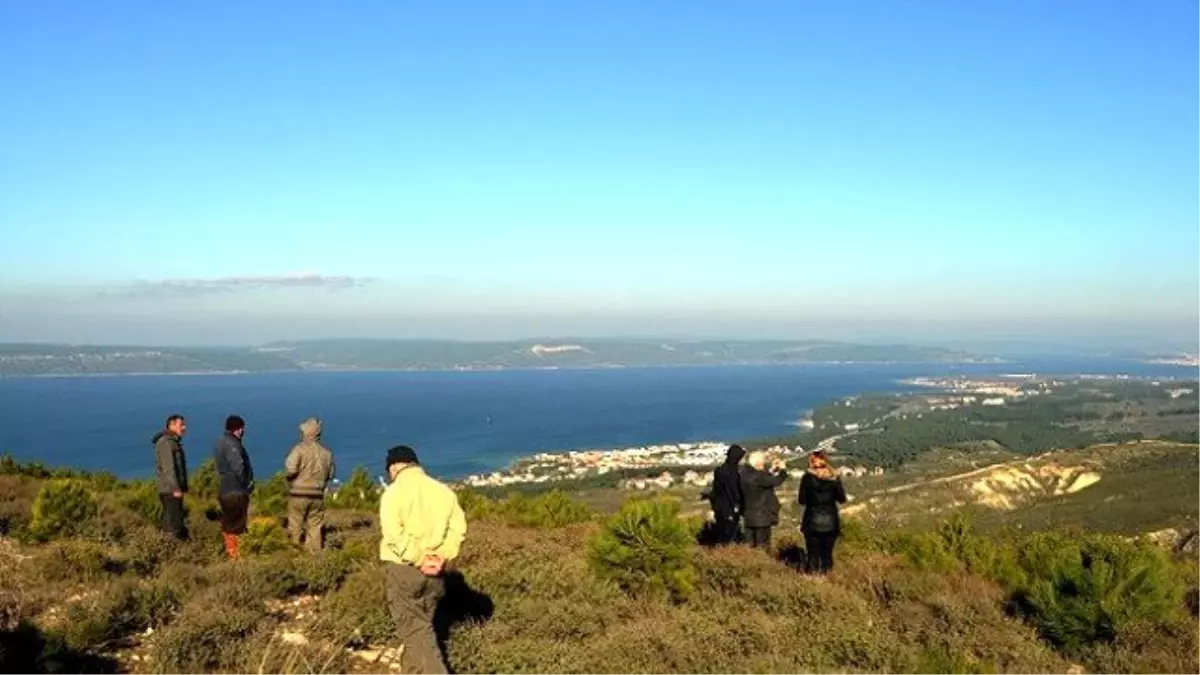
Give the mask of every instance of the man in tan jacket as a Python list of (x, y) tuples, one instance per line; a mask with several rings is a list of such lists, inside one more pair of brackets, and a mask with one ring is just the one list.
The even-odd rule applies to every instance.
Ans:
[(289, 490), (288, 513), (288, 527), (292, 540), (298, 544), (304, 541), (311, 552), (320, 552), (323, 547), (323, 526), (325, 514), (324, 496), (326, 488), (335, 475), (335, 467), (331, 451), (321, 444), (322, 424), (317, 418), (309, 418), (300, 425), (301, 442), (293, 447), (285, 462), (285, 476)]
[(438, 603), (444, 593), (443, 573), (447, 562), (458, 556), (466, 531), (465, 516), (452, 489), (424, 473), (414, 450), (407, 446), (397, 446), (387, 451), (386, 463), (390, 484), (381, 497), (379, 518), (382, 535), (380, 550), (390, 611), (403, 644), (403, 666), (406, 673), (447, 673), (437, 642), (432, 620)]

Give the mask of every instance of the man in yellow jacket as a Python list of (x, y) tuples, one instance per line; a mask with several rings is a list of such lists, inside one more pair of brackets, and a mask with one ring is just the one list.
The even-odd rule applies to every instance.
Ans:
[(388, 449), (386, 461), (390, 484), (381, 497), (379, 518), (382, 533), (380, 556), (384, 569), (389, 608), (403, 644), (403, 665), (406, 673), (447, 673), (434, 633), (433, 618), (438, 602), (444, 593), (443, 573), (446, 563), (458, 556), (466, 531), (465, 516), (453, 491), (424, 472), (413, 449), (406, 445)]

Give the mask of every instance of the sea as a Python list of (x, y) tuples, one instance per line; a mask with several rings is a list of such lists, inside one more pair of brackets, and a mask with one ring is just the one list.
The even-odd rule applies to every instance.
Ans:
[(449, 480), (505, 468), (518, 458), (545, 451), (624, 448), (651, 444), (708, 441), (732, 442), (790, 433), (798, 420), (820, 404), (852, 395), (910, 390), (902, 381), (918, 376), (991, 375), (1008, 373), (1129, 375), (1140, 377), (1196, 379), (1196, 368), (1118, 360), (1057, 358), (995, 364), (812, 364), (807, 365), (428, 372), (303, 372), (214, 375), (149, 375), (0, 378), (0, 452), (57, 466), (111, 471), (124, 479), (153, 475), (152, 437), (170, 413), (186, 415), (188, 428), (185, 445), (191, 469), (210, 456), (227, 414), (239, 414), (247, 420), (246, 446), (260, 477), (278, 471), (299, 434), (297, 425), (308, 416), (318, 416), (324, 424), (324, 443), (333, 450), (341, 477), (360, 464), (376, 475), (382, 474), (385, 449), (398, 444), (414, 446), (428, 471)]

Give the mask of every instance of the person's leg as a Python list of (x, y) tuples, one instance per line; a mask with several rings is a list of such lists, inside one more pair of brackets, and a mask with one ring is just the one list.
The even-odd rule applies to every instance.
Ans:
[(291, 539), (296, 545), (300, 545), (303, 541), (305, 525), (307, 500), (296, 497), (289, 497), (287, 511), (288, 529)]
[(717, 543), (722, 545), (731, 543), (734, 539), (735, 534), (736, 522), (735, 518), (730, 515), (723, 514), (718, 517), (716, 522), (717, 530)]
[(186, 540), (188, 536), (186, 524), (186, 516), (183, 505), (183, 499), (171, 495), (160, 495), (163, 508), (163, 516), (164, 530), (171, 533), (177, 540)]
[(325, 518), (325, 505), (323, 499), (312, 499), (307, 512), (307, 532), (306, 536), (307, 540), (306, 544), (310, 552), (319, 553), (323, 550), (323, 526)]
[(820, 535), (805, 534), (806, 562), (807, 571), (810, 573), (819, 573), (821, 562), (821, 548), (822, 544)]
[(827, 536), (823, 550), (824, 556), (823, 564), (824, 570), (827, 573), (833, 569), (834, 564), (834, 560), (833, 556), (837, 538), (836, 534), (832, 533)]
[(397, 635), (403, 645), (402, 664), (406, 672), (440, 674), (447, 672), (438, 647), (432, 621), (433, 613), (442, 589), (442, 580), (425, 577), (414, 567), (384, 562), (385, 582), (389, 610), (396, 627)]
[(771, 533), (769, 527), (757, 527), (755, 528), (750, 528), (751, 534), (751, 546), (757, 548), (765, 548), (769, 546)]

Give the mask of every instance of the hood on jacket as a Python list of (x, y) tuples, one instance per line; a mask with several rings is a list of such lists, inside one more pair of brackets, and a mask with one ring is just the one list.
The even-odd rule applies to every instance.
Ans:
[(161, 430), (152, 437), (151, 442), (152, 445), (156, 445), (160, 439), (166, 436), (170, 436), (174, 437), (176, 435), (172, 432), (167, 430)]
[(309, 418), (300, 424), (299, 428), (303, 441), (316, 441), (320, 440), (322, 429), (322, 424), (317, 418)]
[(746, 451), (739, 445), (730, 445), (727, 451), (725, 464), (729, 466), (736, 466), (742, 459), (746, 455)]

